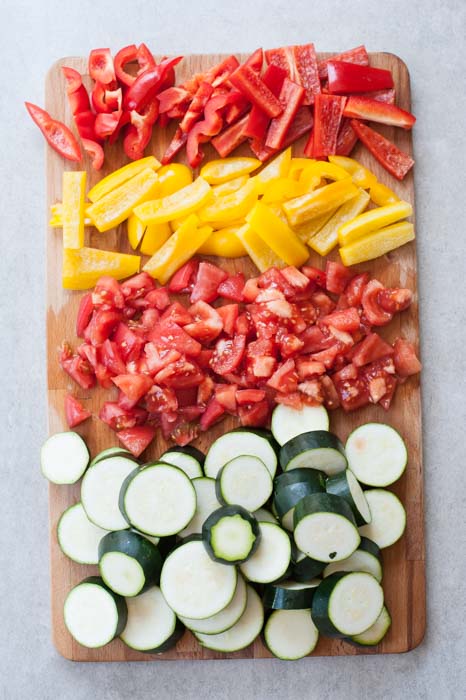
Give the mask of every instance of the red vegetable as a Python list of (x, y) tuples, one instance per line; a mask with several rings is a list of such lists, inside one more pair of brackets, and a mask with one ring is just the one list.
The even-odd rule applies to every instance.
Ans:
[(208, 262), (201, 262), (198, 270), (196, 280), (190, 298), (191, 303), (201, 300), (209, 303), (216, 299), (218, 295), (217, 291), (220, 284), (227, 279), (227, 273), (216, 266)]
[(221, 157), (225, 158), (245, 141), (247, 140), (245, 129), (249, 119), (249, 115), (246, 115), (239, 121), (223, 130), (220, 134), (214, 137), (211, 141), (212, 145)]
[(365, 46), (362, 45), (318, 62), (318, 66), (319, 76), (321, 80), (327, 79), (328, 75), (327, 69), (328, 69), (328, 61), (341, 61), (365, 66), (369, 66), (369, 58)]
[(269, 64), (273, 64), (285, 70), (290, 80), (302, 86), (305, 90), (304, 104), (313, 104), (315, 95), (320, 93), (321, 89), (314, 45), (310, 44), (283, 47), (266, 51), (266, 57)]
[[(247, 123), (244, 133), (249, 137), (254, 138), (261, 139), (265, 136), (270, 119), (268, 115), (261, 109), (257, 105), (253, 105)], [(262, 78), (264, 82), (274, 95), (279, 97), (282, 86), (287, 74), (285, 70), (275, 65), (271, 64), (267, 68)]]
[(103, 165), (104, 159), (104, 152), (102, 146), (98, 142), (88, 139), (82, 138), (82, 144), (86, 152), (92, 159), (92, 165), (95, 170), (100, 170)]
[[(313, 119), (311, 111), (308, 106), (300, 106), (297, 112), (294, 120), (286, 133), (282, 148), (286, 148), (299, 139), (311, 129), (313, 124)], [(264, 162), (277, 153), (277, 150), (269, 148), (265, 145), (264, 140), (253, 139), (250, 142), (251, 149), (259, 160)]]
[(203, 81), (198, 87), (190, 105), (179, 125), (179, 127), (183, 133), (188, 133), (193, 126), (200, 118), (207, 103), (213, 92), (213, 87), (209, 82)]
[(173, 112), (180, 110), (179, 117), (183, 116), (185, 112), (184, 108), (191, 99), (190, 93), (182, 87), (170, 87), (163, 91), (158, 93), (157, 98), (159, 105), (159, 112), (162, 114), (169, 113), (169, 116), (174, 117)]
[(396, 371), (401, 377), (406, 377), (421, 372), (422, 366), (416, 355), (414, 347), (412, 343), (402, 338), (398, 338), (394, 344), (394, 360)]
[(84, 408), (82, 404), (74, 397), (70, 394), (66, 394), (64, 405), (66, 422), (71, 429), (89, 418), (92, 414)]
[(375, 158), (379, 161), (386, 170), (399, 180), (403, 180), (406, 175), (414, 164), (414, 160), (407, 154), (402, 151), (390, 141), (377, 132), (361, 122), (353, 119), (351, 125), (358, 137)]
[(412, 128), (416, 119), (412, 114), (392, 104), (385, 103), (378, 100), (360, 96), (349, 96), (343, 112), (344, 116), (386, 124), (408, 129)]
[(260, 73), (262, 69), (263, 59), (263, 48), (259, 48), (252, 53), (250, 57), (246, 60), (245, 65), (250, 67), (257, 72)]
[(149, 425), (144, 425), (122, 430), (117, 433), (118, 438), (125, 448), (129, 450), (135, 457), (139, 457), (141, 454), (148, 446), (155, 436), (156, 432), (155, 428)]
[(90, 103), (89, 96), (85, 87), (82, 82), (82, 78), (79, 72), (74, 69), (67, 67), (61, 67), (66, 80), (66, 84), (68, 99), (73, 117), (80, 113), (90, 111)]
[(29, 102), (24, 103), (30, 115), (45, 137), (50, 146), (58, 153), (65, 158), (71, 161), (78, 162), (82, 159), (80, 148), (74, 136), (68, 127), (63, 123), (53, 119), (48, 112)]
[(116, 111), (111, 113), (100, 113), (95, 116), (94, 129), (95, 134), (99, 139), (104, 139), (112, 135), (118, 126), (122, 112), (120, 111)]
[(186, 146), (187, 156), (189, 164), (192, 168), (198, 167), (203, 158), (203, 153), (200, 148), (200, 144), (208, 141), (220, 132), (223, 124), (223, 120), (220, 114), (233, 98), (231, 93), (225, 93), (210, 98), (206, 104), (204, 110), (204, 119), (196, 123), (189, 132)]
[(327, 64), (328, 74), (328, 89), (330, 93), (339, 94), (344, 94), (361, 93), (374, 90), (383, 90), (394, 86), (392, 75), (390, 71), (341, 61), (330, 60)]
[(127, 129), (123, 144), (126, 155), (133, 160), (135, 160), (143, 157), (144, 151), (151, 139), (153, 126), (158, 116), (158, 102), (155, 98), (143, 107), (140, 112), (133, 110), (130, 112), (131, 126)]
[(113, 61), (109, 47), (102, 49), (95, 49), (90, 52), (88, 66), (89, 74), (94, 81), (107, 85), (115, 81), (115, 74)]
[(272, 119), (267, 134), (265, 145), (269, 148), (280, 149), (284, 143), (286, 135), (291, 124), (304, 97), (305, 93), (304, 88), (298, 85), (287, 78), (285, 78), (279, 97), (279, 99), (283, 107), (283, 111), (281, 115)]
[(134, 110), (139, 110), (154, 98), (161, 87), (168, 72), (181, 61), (182, 57), (180, 56), (170, 59), (164, 59), (156, 66), (143, 71), (129, 88), (124, 97), (124, 108), (129, 111)]
[(185, 144), (187, 140), (187, 133), (183, 133), (179, 126), (176, 130), (172, 140), (169, 145), (161, 159), (161, 163), (165, 165), (171, 162), (175, 155), (182, 149)]
[(305, 153), (308, 157), (323, 158), (336, 153), (338, 135), (344, 106), (346, 98), (341, 96), (321, 94), (316, 96), (315, 100), (314, 121), (314, 128), (311, 136), (305, 148)]
[(209, 69), (202, 77), (202, 81), (209, 83), (214, 88), (223, 84), (240, 65), (238, 59), (233, 55), (231, 55), (218, 64)]
[(271, 91), (253, 69), (246, 65), (242, 65), (230, 77), (230, 82), (254, 104), (258, 106), (271, 118), (279, 115), (283, 109), (277, 97), (275, 97)]
[(336, 149), (336, 154), (338, 155), (349, 156), (357, 142), (358, 138), (353, 128), (352, 127), (349, 119), (342, 118), (337, 138)]

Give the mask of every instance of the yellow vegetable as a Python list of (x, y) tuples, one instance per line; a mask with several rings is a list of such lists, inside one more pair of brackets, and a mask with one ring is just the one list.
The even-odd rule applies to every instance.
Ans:
[(379, 182), (374, 183), (376, 184), (371, 185), (369, 192), (371, 200), (378, 206), (382, 206), (396, 202), (401, 200), (396, 193), (389, 188), (385, 185)]
[(121, 223), (129, 217), (135, 207), (145, 201), (149, 198), (153, 198), (157, 185), (157, 175), (152, 169), (146, 168), (133, 177), (92, 204), (88, 207), (87, 212), (97, 229), (101, 232), (107, 231)]
[[(62, 213), (62, 205), (61, 201), (51, 205), (50, 208), (51, 218), (49, 221), (49, 226), (52, 228), (62, 228), (63, 224)], [(92, 224), (91, 220), (87, 215), (87, 207), (85, 203), (84, 216), (84, 226), (91, 226)]]
[(359, 193), (359, 189), (353, 185), (349, 177), (317, 189), (312, 192), (291, 200), (283, 204), (283, 208), (291, 225), (295, 226), (318, 216), (332, 210), (341, 205)]
[(259, 194), (263, 194), (264, 190), (264, 185), (272, 180), (279, 178), (287, 177), (291, 162), (291, 146), (277, 156), (256, 175), (259, 182)]
[(357, 161), (354, 159), (346, 156), (330, 155), (328, 158), (331, 163), (344, 169), (351, 175), (354, 184), (364, 189), (367, 189), (377, 182), (375, 174), (370, 171)]
[[(350, 174), (342, 167), (332, 161), (331, 162), (321, 161), (311, 161), (303, 170), (300, 176), (300, 182), (304, 177), (316, 176), (335, 181), (342, 180), (350, 177)], [(333, 157), (330, 155), (329, 160)]]
[(144, 223), (149, 224), (162, 223), (187, 216), (191, 214), (204, 205), (212, 196), (211, 188), (207, 182), (202, 178), (198, 177), (192, 184), (187, 185), (181, 189), (163, 198), (149, 201), (135, 208), (135, 213)]
[(212, 232), (212, 228), (208, 226), (198, 228), (199, 219), (195, 214), (189, 216), (186, 220), (173, 235), (171, 235), (158, 251), (154, 254), (146, 264), (143, 269), (162, 284), (165, 284), (176, 271), (193, 256), (203, 243), (208, 239)]
[(342, 262), (346, 266), (354, 265), (363, 262), (379, 257), (415, 239), (413, 223), (407, 222), (400, 222), (374, 232), (359, 239), (339, 249), (339, 251)]
[(140, 257), (136, 255), (129, 255), (92, 248), (84, 247), (78, 250), (64, 249), (63, 254), (62, 283), (65, 289), (79, 290), (92, 288), (101, 276), (108, 275), (118, 279), (126, 278), (138, 272), (140, 264)]
[(165, 197), (192, 183), (193, 179), (193, 175), (191, 169), (186, 165), (177, 163), (173, 163), (161, 167), (157, 172), (159, 188), (157, 195), (160, 198)]
[(215, 185), (224, 183), (237, 177), (242, 175), (246, 175), (260, 167), (261, 163), (258, 159), (250, 157), (232, 157), (230, 158), (218, 159), (209, 162), (201, 168), (200, 175), (210, 184)]
[(219, 230), (221, 229), (235, 227), (239, 227), (243, 226), (246, 221), (245, 217), (235, 220), (215, 221), (208, 222), (211, 227), (215, 230)]
[(62, 211), (63, 243), (64, 248), (77, 249), (84, 247), (84, 219), (85, 199), (86, 171), (65, 171), (63, 174), (62, 184), (63, 194)]
[(127, 222), (127, 230), (128, 240), (130, 245), (133, 250), (137, 249), (145, 233), (146, 227), (139, 218), (135, 214), (131, 214)]
[(242, 175), (226, 182), (222, 184), (218, 185), (212, 187), (212, 191), (215, 197), (223, 196), (231, 193), (236, 191), (248, 182), (248, 175)]
[(310, 169), (303, 169), (299, 177), (298, 181), (301, 188), (301, 195), (308, 193), (314, 190), (318, 187), (325, 185), (326, 181), (322, 179), (319, 175), (314, 172)]
[(248, 219), (248, 222), (251, 227), (274, 252), (280, 258), (290, 265), (299, 266), (305, 263), (309, 256), (309, 252), (298, 236), (268, 207), (261, 202), (257, 202)]
[(361, 214), (339, 227), (338, 232), (338, 238), (341, 246), (346, 245), (372, 232), (402, 219), (412, 214), (412, 207), (408, 202), (402, 201), (370, 210)]
[(311, 163), (316, 161), (308, 158), (298, 157), (292, 157), (290, 165), (288, 175), (288, 177), (293, 179), (298, 180), (303, 169)]
[(264, 194), (262, 200), (265, 203), (280, 202), (302, 195), (305, 191), (300, 183), (292, 179), (286, 178), (280, 178), (273, 180), (265, 186)]
[(299, 236), (302, 241), (306, 243), (325, 226), (339, 208), (335, 208), (321, 215), (303, 223), (293, 227), (294, 232)]
[(217, 197), (198, 211), (199, 218), (204, 222), (223, 221), (232, 221), (244, 217), (251, 208), (257, 199), (257, 186), (255, 180), (249, 179), (245, 185), (236, 191), (228, 195), (221, 197)]
[(199, 254), (218, 256), (228, 258), (239, 258), (248, 254), (236, 233), (242, 226), (233, 226), (228, 228), (224, 228), (220, 230), (213, 231), (207, 240), (198, 250)]
[(274, 253), (274, 252), (250, 226), (248, 222), (244, 226), (237, 230), (236, 234), (250, 257), (258, 269), (262, 272), (266, 271), (269, 267), (275, 267), (282, 268), (286, 266), (286, 263)]
[(140, 247), (140, 252), (145, 255), (154, 255), (168, 239), (172, 234), (170, 227), (168, 223), (163, 223), (161, 224), (152, 224), (147, 226)]
[(366, 191), (361, 190), (359, 195), (350, 200), (337, 209), (337, 210), (325, 224), (319, 229), (317, 233), (309, 238), (307, 242), (312, 249), (322, 256), (326, 255), (338, 244), (338, 230), (340, 226), (360, 214), (369, 205), (370, 197)]
[(91, 202), (95, 202), (103, 197), (147, 168), (151, 168), (154, 171), (158, 170), (161, 166), (160, 162), (153, 156), (149, 156), (133, 162), (132, 162), (113, 172), (98, 182), (88, 193), (88, 198)]

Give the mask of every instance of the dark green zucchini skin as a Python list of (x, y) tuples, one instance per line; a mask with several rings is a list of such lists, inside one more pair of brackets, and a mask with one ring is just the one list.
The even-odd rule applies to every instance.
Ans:
[(105, 589), (113, 598), (117, 608), (118, 622), (114, 637), (118, 637), (126, 627), (128, 614), (127, 605), (124, 597), (114, 592), (108, 587), (100, 576), (89, 576), (82, 580), (78, 585), (86, 583), (90, 583), (98, 585)]
[(204, 463), (205, 459), (205, 455), (202, 451), (195, 447), (190, 445), (183, 446), (183, 447), (177, 445), (171, 447), (164, 452), (164, 454), (160, 456), (160, 461), (163, 461), (163, 456), (168, 453), (175, 452), (181, 453), (189, 455), (198, 461), (202, 467)]
[[(321, 431), (311, 431), (299, 435), (291, 439), (280, 448), (279, 457), (280, 465), (285, 472), (288, 464), (300, 454), (316, 449), (330, 449), (335, 450), (341, 454), (346, 461), (344, 447), (338, 437), (331, 432), (319, 430)], [(310, 468), (313, 468), (311, 463)]]
[(368, 524), (361, 515), (353, 499), (347, 479), (347, 469), (344, 472), (328, 477), (326, 484), (326, 492), (332, 494), (344, 499), (348, 503), (352, 510), (358, 527)]
[(105, 459), (113, 457), (124, 457), (133, 460), (137, 465), (138, 461), (129, 451), (122, 448), (109, 448), (102, 451), (95, 456), (90, 462), (89, 467), (93, 466), (99, 462)]
[(135, 559), (140, 565), (143, 570), (145, 581), (144, 585), (140, 592), (141, 593), (159, 582), (162, 565), (162, 559), (158, 547), (134, 530), (120, 530), (122, 531), (110, 532), (104, 536), (100, 542), (98, 547), (99, 561), (107, 552), (120, 552)]
[(146, 465), (138, 466), (134, 470), (130, 472), (123, 482), (120, 490), (119, 499), (119, 509), (122, 515), (129, 525), (132, 525), (126, 513), (124, 503), (126, 492), (132, 480)]
[(334, 588), (340, 579), (348, 575), (346, 572), (337, 572), (324, 579), (323, 579), (315, 591), (312, 603), (312, 618), (315, 625), (318, 629), (320, 633), (326, 636), (334, 638), (346, 639), (346, 636), (337, 630), (332, 623), (328, 614), (328, 607), (331, 595)]
[(363, 550), (371, 554), (375, 557), (382, 563), (383, 561), (382, 551), (380, 549), (377, 544), (368, 538), (361, 536), (360, 546), (358, 546), (358, 550)]
[(333, 513), (345, 517), (355, 526), (356, 522), (352, 510), (346, 501), (332, 494), (322, 493), (314, 493), (304, 498), (296, 505), (294, 513), (294, 527), (306, 516), (314, 513), (323, 512)]
[[(304, 468), (293, 470), (286, 472), (275, 479), (274, 484), (274, 494), (273, 501), (278, 517), (281, 518), (304, 497), (313, 493), (321, 493), (325, 492), (325, 481), (323, 473), (317, 470)], [(292, 476), (297, 472), (300, 472), (293, 480)], [(281, 477), (289, 477), (286, 480)]]
[[(209, 555), (214, 561), (229, 565), (234, 565), (244, 562), (252, 556), (258, 547), (261, 537), (261, 533), (259, 523), (251, 513), (242, 507), (237, 505), (230, 505), (228, 506), (223, 506), (214, 511), (205, 521), (202, 528), (202, 539)], [(224, 518), (232, 517), (238, 515), (250, 524), (254, 538), (251, 549), (247, 557), (243, 559), (235, 561), (227, 560), (216, 554), (211, 541), (211, 535), (213, 527)]]
[(184, 634), (186, 628), (182, 622), (176, 617), (176, 622), (174, 631), (166, 641), (157, 647), (153, 649), (147, 650), (143, 650), (142, 653), (151, 654), (159, 654), (168, 651), (174, 647)]
[(306, 582), (320, 576), (327, 565), (325, 562), (318, 561), (306, 556), (298, 561), (298, 553), (299, 551), (293, 541), (292, 544), (292, 556), (290, 577), (297, 582)]
[(263, 602), (265, 607), (273, 609), (284, 609), (288, 610), (305, 609), (311, 609), (315, 588), (292, 590), (284, 588), (278, 583), (273, 583), (264, 585)]

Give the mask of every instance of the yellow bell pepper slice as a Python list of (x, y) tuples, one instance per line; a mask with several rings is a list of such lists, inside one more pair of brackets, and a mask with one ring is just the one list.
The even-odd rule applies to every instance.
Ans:
[(397, 194), (384, 184), (377, 181), (375, 184), (371, 185), (369, 192), (371, 200), (378, 206), (383, 206), (400, 201), (400, 199)]
[(64, 248), (77, 249), (84, 247), (84, 219), (85, 199), (86, 171), (64, 171), (62, 181), (63, 196), (62, 209), (63, 243)]
[[(58, 202), (51, 205), (50, 208), (51, 217), (49, 221), (49, 226), (52, 228), (62, 228), (63, 224), (62, 211), (62, 202)], [(84, 214), (84, 226), (92, 226), (92, 221), (87, 215), (87, 207), (85, 203)]]
[(280, 258), (290, 265), (299, 267), (306, 262), (309, 256), (309, 251), (299, 238), (286, 223), (285, 223), (266, 205), (261, 202), (257, 202), (248, 218), (248, 222), (251, 227), (274, 252)]
[(78, 250), (64, 249), (63, 255), (62, 281), (64, 289), (81, 290), (94, 287), (98, 279), (104, 275), (111, 276), (118, 280), (131, 276), (139, 271), (140, 257), (136, 255), (130, 255), (92, 248), (84, 247)]
[(247, 175), (242, 175), (226, 182), (212, 187), (212, 191), (215, 197), (218, 197), (230, 194), (236, 191), (246, 184), (249, 179)]
[(187, 217), (207, 203), (213, 197), (210, 185), (202, 178), (198, 177), (193, 183), (189, 184), (168, 196), (150, 201), (135, 207), (134, 213), (146, 224), (164, 223), (177, 218)]
[(249, 179), (245, 185), (236, 191), (228, 195), (221, 197), (217, 197), (200, 209), (198, 213), (200, 219), (204, 222), (233, 221), (244, 217), (251, 208), (257, 199), (257, 185), (255, 179)]
[(339, 227), (338, 232), (339, 245), (344, 246), (376, 230), (394, 223), (411, 215), (412, 213), (412, 207), (408, 202), (402, 201), (401, 201), (370, 210), (361, 214)]
[(265, 190), (265, 185), (274, 179), (287, 177), (290, 168), (291, 160), (291, 147), (288, 148), (276, 157), (257, 174), (257, 176), (259, 187), (259, 194), (263, 194)]
[(290, 200), (282, 205), (291, 226), (295, 226), (334, 209), (341, 205), (358, 194), (359, 190), (352, 182), (350, 178), (345, 179), (326, 185), (300, 197)]
[(298, 180), (301, 187), (301, 195), (308, 193), (326, 184), (326, 180), (321, 178), (320, 176), (314, 172), (309, 168), (302, 171)]
[(308, 241), (322, 229), (336, 212), (339, 208), (335, 208), (321, 215), (303, 223), (293, 227), (294, 232), (298, 235), (303, 242), (308, 243)]
[(154, 171), (158, 170), (161, 166), (160, 162), (153, 156), (150, 156), (134, 161), (113, 172), (98, 182), (88, 193), (88, 198), (91, 202), (95, 202), (103, 197), (113, 190), (120, 186), (147, 168), (151, 168)]
[(143, 237), (146, 230), (146, 226), (142, 222), (136, 215), (132, 214), (128, 217), (127, 226), (127, 230), (128, 240), (130, 245), (133, 250), (137, 249)]
[(157, 279), (161, 284), (165, 284), (176, 271), (193, 256), (204, 242), (208, 239), (212, 232), (212, 228), (208, 226), (198, 228), (199, 220), (197, 216), (192, 213), (173, 235), (171, 235), (168, 239), (143, 267), (143, 270), (147, 272), (153, 277)]
[(87, 212), (97, 229), (101, 232), (106, 231), (118, 225), (128, 218), (135, 207), (148, 199), (153, 197), (157, 187), (157, 175), (152, 169), (147, 168), (107, 194), (89, 206)]
[(312, 236), (307, 240), (309, 247), (322, 256), (327, 255), (338, 243), (338, 230), (341, 225), (353, 219), (366, 209), (370, 200), (369, 194), (365, 190), (361, 190), (359, 195), (350, 200), (337, 209), (337, 210), (325, 224)]
[(172, 233), (169, 223), (147, 225), (140, 247), (140, 251), (142, 254), (151, 256), (155, 254), (170, 237)]
[(288, 178), (278, 178), (266, 185), (262, 201), (265, 203), (281, 202), (302, 195), (306, 191), (300, 183), (295, 180)]
[(350, 173), (346, 170), (333, 162), (321, 161), (312, 161), (302, 170), (299, 180), (301, 181), (311, 177), (316, 176), (334, 181), (343, 180), (350, 177)]
[(205, 255), (210, 255), (228, 258), (237, 258), (247, 255), (247, 252), (236, 233), (242, 226), (234, 226), (218, 230), (214, 230), (205, 243), (198, 249), (198, 253)]
[(263, 239), (254, 231), (247, 222), (245, 225), (237, 230), (236, 234), (250, 257), (258, 269), (263, 272), (272, 267), (282, 268), (286, 266), (286, 262), (276, 255), (272, 249), (264, 243)]
[(209, 184), (214, 185), (221, 184), (242, 175), (246, 175), (260, 167), (261, 163), (258, 159), (250, 157), (233, 157), (229, 158), (213, 160), (207, 163), (201, 169), (200, 174)]
[(356, 160), (350, 157), (334, 155), (330, 155), (328, 159), (331, 163), (347, 171), (351, 176), (354, 184), (363, 189), (367, 189), (377, 182), (376, 175), (366, 168)]
[(157, 172), (159, 186), (158, 197), (162, 198), (167, 196), (192, 183), (193, 181), (193, 175), (191, 169), (186, 165), (177, 163), (173, 163), (161, 167)]
[(209, 225), (215, 230), (219, 230), (227, 228), (235, 227), (239, 227), (243, 226), (246, 221), (246, 217), (242, 217), (242, 218), (234, 220), (216, 221), (208, 221)]
[(316, 160), (302, 157), (292, 157), (291, 160), (289, 169), (288, 173), (288, 177), (292, 179), (298, 180), (304, 168)]
[(342, 261), (345, 266), (350, 266), (377, 258), (415, 239), (414, 227), (412, 223), (403, 221), (381, 229), (363, 237), (345, 246), (340, 248), (339, 252)]

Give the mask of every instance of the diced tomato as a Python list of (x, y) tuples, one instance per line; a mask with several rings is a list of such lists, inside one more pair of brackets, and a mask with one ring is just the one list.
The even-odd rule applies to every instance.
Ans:
[(162, 321), (168, 320), (177, 324), (180, 326), (184, 326), (192, 322), (192, 318), (187, 309), (180, 303), (176, 301), (171, 304), (164, 312), (162, 315)]
[(290, 266), (280, 270), (280, 274), (283, 276), (290, 286), (297, 290), (302, 291), (308, 290), (310, 287), (310, 279), (295, 267)]
[(118, 393), (118, 397), (117, 402), (120, 407), (126, 410), (130, 410), (136, 406), (138, 402), (139, 401), (131, 401), (123, 392), (119, 391)]
[(276, 340), (279, 345), (282, 357), (286, 359), (295, 355), (301, 351), (304, 345), (304, 341), (295, 335), (280, 329), (276, 336)]
[(245, 313), (239, 315), (235, 325), (235, 329), (238, 334), (248, 336), (251, 330), (251, 325), (249, 315)]
[(378, 294), (377, 298), (379, 305), (386, 311), (393, 314), (406, 309), (411, 305), (412, 299), (412, 293), (409, 289), (397, 288), (382, 289)]
[(112, 333), (121, 320), (121, 313), (117, 311), (107, 310), (100, 310), (94, 312), (90, 322), (85, 331), (84, 335), (86, 340), (95, 346), (102, 344)]
[(182, 354), (186, 354), (190, 356), (195, 357), (200, 354), (202, 348), (201, 344), (187, 333), (176, 323), (169, 319), (162, 319), (154, 329), (148, 334), (148, 339), (154, 342), (157, 348), (163, 347), (176, 350)]
[(285, 394), (278, 394), (274, 397), (275, 403), (286, 405), (296, 410), (302, 410), (304, 404), (303, 397), (304, 396), (297, 391)]
[(141, 317), (139, 322), (140, 326), (145, 334), (152, 330), (158, 322), (160, 318), (159, 312), (154, 308), (149, 308), (144, 310)]
[(310, 266), (303, 266), (301, 269), (302, 273), (310, 280), (312, 281), (318, 286), (322, 288), (326, 288), (326, 272), (317, 268)]
[(358, 369), (355, 365), (350, 362), (350, 363), (345, 366), (341, 369), (333, 374), (332, 378), (335, 383), (358, 378)]
[(334, 342), (328, 335), (324, 333), (322, 329), (315, 325), (310, 325), (301, 335), (301, 339), (305, 342), (301, 352), (305, 353), (312, 353), (319, 352), (329, 347)]
[(229, 277), (220, 283), (217, 290), (218, 295), (237, 302), (241, 302), (243, 299), (243, 292), (245, 285), (245, 280), (243, 272), (239, 272), (234, 275)]
[(361, 379), (357, 378), (355, 379), (348, 379), (343, 381), (339, 381), (335, 384), (339, 397), (341, 405), (346, 412), (351, 411), (369, 404), (369, 391), (366, 383)]
[(219, 336), (223, 329), (223, 324), (222, 319), (216, 309), (212, 307), (204, 301), (198, 301), (190, 307), (189, 312), (194, 321), (184, 327), (184, 331), (204, 344), (209, 343)]
[(338, 344), (335, 344), (319, 352), (311, 354), (311, 358), (315, 361), (323, 363), (327, 369), (331, 369), (333, 367), (336, 358), (340, 351)]
[(316, 378), (312, 379), (309, 379), (305, 381), (298, 384), (298, 388), (299, 392), (303, 395), (303, 400), (306, 405), (319, 405), (323, 403), (324, 397), (321, 385), (320, 380)]
[(88, 292), (81, 299), (78, 311), (76, 323), (76, 335), (81, 338), (85, 337), (84, 336), (84, 332), (90, 321), (94, 308), (92, 298), (92, 293)]
[(118, 346), (116, 342), (106, 339), (99, 349), (100, 360), (103, 364), (112, 374), (117, 375), (124, 374), (126, 371), (126, 366), (120, 354)]
[(341, 294), (338, 299), (335, 310), (338, 311), (342, 311), (347, 309), (350, 308), (350, 305), (345, 294)]
[(203, 349), (196, 358), (196, 361), (199, 367), (204, 370), (210, 370), (210, 362), (212, 358), (213, 354), (213, 350), (209, 349)]
[(202, 382), (204, 375), (200, 368), (195, 363), (182, 359), (167, 366), (156, 374), (154, 379), (157, 384), (164, 384), (176, 389), (196, 387)]
[(312, 376), (321, 375), (326, 372), (326, 368), (324, 364), (320, 362), (317, 362), (314, 360), (305, 356), (297, 357), (295, 361), (299, 379), (303, 380), (308, 378)]
[(176, 395), (178, 403), (178, 407), (184, 409), (188, 407), (193, 407), (197, 403), (198, 391), (203, 382), (197, 386), (195, 386), (184, 388), (177, 388)]
[(238, 334), (232, 339), (221, 339), (217, 342), (211, 362), (211, 366), (213, 371), (220, 375), (224, 375), (233, 372), (238, 367), (242, 360), (245, 352), (246, 342), (246, 336)]
[(331, 377), (325, 375), (320, 378), (324, 399), (324, 403), (327, 409), (332, 410), (336, 408), (340, 405), (339, 396)]
[(371, 325), (382, 326), (390, 322), (394, 314), (386, 311), (381, 307), (378, 300), (380, 291), (384, 290), (383, 286), (377, 279), (372, 279), (365, 287), (363, 292), (361, 301), (365, 316)]
[(114, 377), (112, 380), (117, 387), (132, 401), (139, 401), (149, 390), (153, 384), (152, 380), (148, 375), (130, 374), (124, 374)]
[(298, 377), (295, 366), (294, 360), (288, 359), (281, 365), (277, 369), (272, 376), (267, 382), (268, 386), (280, 392), (286, 393), (296, 391), (298, 383)]
[(249, 426), (260, 427), (266, 425), (268, 421), (270, 413), (270, 407), (268, 401), (265, 399), (250, 406), (240, 406), (238, 409), (238, 415), (242, 426)]
[(161, 288), (154, 289), (150, 291), (146, 294), (145, 299), (150, 307), (154, 307), (160, 311), (165, 310), (170, 304), (170, 300), (169, 296), (168, 291), (165, 287), (159, 287)]
[(238, 319), (239, 309), (238, 304), (229, 304), (219, 307), (217, 307), (216, 310), (222, 321), (223, 327), (224, 332), (228, 335), (233, 336), (235, 332), (237, 317)]
[(360, 317), (356, 308), (354, 307), (350, 307), (347, 309), (333, 312), (321, 318), (319, 322), (327, 326), (331, 326), (344, 332), (351, 332), (359, 329), (360, 321)]
[(343, 294), (348, 283), (353, 276), (351, 270), (336, 262), (327, 261), (326, 268), (326, 287), (327, 291), (337, 294)]
[(170, 292), (177, 293), (190, 290), (190, 286), (197, 272), (199, 265), (199, 261), (193, 258), (180, 268), (172, 277), (168, 287)]
[(147, 410), (151, 413), (160, 413), (168, 411), (176, 411), (178, 408), (178, 401), (177, 396), (172, 388), (168, 387), (162, 387), (156, 384), (154, 384), (149, 390), (145, 397), (145, 403)]
[(172, 439), (178, 446), (185, 446), (198, 437), (200, 428), (194, 421), (198, 418), (198, 414), (189, 420), (182, 417), (182, 419), (175, 424), (166, 439)]
[(178, 351), (171, 348), (160, 348), (159, 350), (153, 342), (145, 343), (144, 350), (147, 366), (150, 374), (153, 375), (157, 373), (166, 366), (175, 362), (181, 358), (181, 353)]
[(104, 309), (122, 309), (124, 306), (125, 300), (119, 284), (113, 277), (107, 276), (102, 276), (97, 282), (94, 290), (92, 293), (92, 302), (96, 308), (96, 306), (100, 306)]
[(244, 301), (249, 303), (254, 301), (260, 292), (258, 284), (258, 278), (249, 278), (246, 282), (242, 291), (242, 296)]
[(205, 262), (200, 262), (196, 280), (190, 298), (191, 303), (201, 300), (209, 303), (215, 300), (218, 295), (217, 291), (219, 286), (229, 276), (224, 271), (211, 263)]
[(223, 416), (225, 412), (225, 408), (213, 397), (209, 402), (206, 409), (201, 418), (200, 423), (201, 430), (205, 431), (209, 428), (215, 423)]
[(155, 281), (146, 272), (142, 272), (122, 282), (120, 286), (126, 301), (144, 296), (150, 291), (155, 288)]
[(198, 405), (206, 405), (209, 400), (214, 392), (215, 387), (213, 379), (209, 376), (205, 376), (202, 382), (198, 387), (196, 400)]
[(286, 298), (291, 298), (294, 294), (294, 288), (287, 280), (280, 270), (276, 268), (270, 268), (259, 276), (258, 283), (259, 287), (266, 290), (277, 290), (283, 293)]
[(325, 293), (321, 291), (317, 291), (312, 294), (311, 297), (312, 304), (318, 309), (319, 317), (327, 316), (332, 313), (336, 306), (334, 302)]
[(87, 361), (90, 367), (95, 371), (99, 363), (97, 358), (97, 354), (98, 348), (93, 346), (83, 343), (77, 347), (77, 354)]
[(390, 407), (393, 398), (398, 382), (396, 378), (387, 374), (386, 380), (386, 384), (387, 390), (383, 397), (379, 400), (379, 404), (387, 411)]
[(129, 329), (127, 325), (123, 323), (119, 323), (113, 335), (113, 340), (117, 345), (121, 356), (125, 362), (134, 361), (138, 359), (141, 353), (144, 342), (143, 339), (138, 336)]
[(237, 406), (236, 400), (237, 386), (234, 384), (218, 384), (215, 389), (215, 397), (218, 403), (224, 407), (227, 411), (231, 413), (235, 413)]
[(419, 373), (422, 369), (422, 365), (417, 357), (414, 346), (412, 343), (402, 338), (398, 338), (394, 344), (394, 362), (397, 374), (401, 377), (405, 377)]
[(135, 457), (139, 457), (143, 451), (147, 448), (155, 436), (156, 432), (155, 428), (149, 425), (144, 425), (122, 430), (117, 433), (118, 438), (125, 448), (129, 450)]
[(76, 355), (68, 357), (60, 358), (60, 363), (65, 372), (80, 386), (84, 389), (91, 389), (95, 384), (95, 378), (93, 370), (89, 363), (79, 355)]
[(89, 418), (92, 414), (84, 408), (80, 401), (70, 394), (65, 395), (64, 409), (66, 421), (69, 427), (72, 428), (78, 425)]
[(355, 276), (350, 279), (346, 287), (345, 291), (345, 295), (347, 299), (350, 306), (358, 306), (361, 304), (363, 292), (365, 287), (369, 280), (369, 276), (368, 273), (363, 273)]
[(137, 425), (141, 425), (145, 423), (147, 416), (147, 411), (141, 408), (135, 407), (124, 409), (119, 403), (113, 402), (105, 402), (102, 407), (99, 413), (99, 418), (108, 425), (113, 430), (117, 431), (133, 427)]
[(360, 342), (356, 350), (352, 355), (352, 361), (355, 366), (360, 367), (374, 361), (386, 356), (392, 355), (394, 351), (392, 347), (387, 343), (376, 333), (371, 333)]
[(248, 404), (252, 404), (257, 403), (264, 400), (266, 396), (266, 392), (262, 390), (248, 389), (238, 390), (236, 393), (236, 400), (238, 405), (242, 406)]

